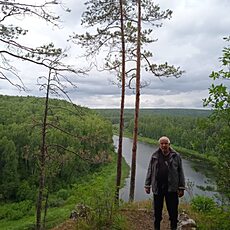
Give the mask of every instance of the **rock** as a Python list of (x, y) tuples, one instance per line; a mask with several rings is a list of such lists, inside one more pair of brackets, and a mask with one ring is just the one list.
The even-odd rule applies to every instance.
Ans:
[(88, 218), (91, 211), (91, 208), (89, 206), (82, 204), (77, 204), (75, 207), (75, 209), (71, 211), (70, 218), (74, 220), (76, 220), (78, 218), (86, 218), (86, 219)]
[(69, 218), (75, 220), (77, 219), (78, 215), (76, 210), (72, 210)]
[(184, 210), (180, 215), (179, 213), (179, 217), (178, 228), (176, 229), (181, 230), (193, 230), (197, 229), (197, 228), (196, 224), (194, 220), (190, 218), (189, 217), (185, 212)]

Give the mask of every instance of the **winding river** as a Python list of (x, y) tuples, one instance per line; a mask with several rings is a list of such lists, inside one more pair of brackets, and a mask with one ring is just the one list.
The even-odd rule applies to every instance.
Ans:
[[(138, 141), (137, 148), (136, 176), (135, 185), (135, 191), (134, 200), (138, 201), (151, 199), (152, 195), (147, 195), (144, 190), (144, 183), (148, 165), (150, 158), (152, 154), (158, 147), (144, 143)], [(209, 191), (204, 191), (203, 187), (215, 187), (215, 184), (210, 181), (212, 180), (208, 178), (199, 170), (194, 170), (194, 163), (182, 158), (182, 162), (185, 176), (187, 184), (192, 184), (192, 189), (188, 190), (191, 192), (185, 192), (184, 200), (189, 201), (191, 197), (191, 193), (193, 196), (198, 195), (203, 195), (213, 197), (217, 193)], [(132, 139), (128, 138), (123, 138), (123, 156), (128, 164), (131, 165), (132, 153)], [(120, 198), (124, 200), (124, 201), (128, 201), (129, 193), (130, 181), (130, 177), (128, 177), (125, 182), (125, 186), (121, 189), (120, 194)], [(118, 145), (118, 135), (113, 138), (116, 149)], [(199, 168), (199, 166), (195, 164), (195, 168)]]

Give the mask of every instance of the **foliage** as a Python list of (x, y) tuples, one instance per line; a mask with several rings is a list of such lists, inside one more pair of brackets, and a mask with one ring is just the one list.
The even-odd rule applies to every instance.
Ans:
[(215, 204), (213, 208), (208, 212), (204, 212), (195, 210), (190, 204), (186, 203), (180, 203), (179, 210), (179, 212), (185, 211), (189, 216), (191, 218), (196, 221), (197, 229), (204, 230), (228, 230), (230, 227), (230, 218), (229, 220), (230, 214), (230, 210), (228, 206), (219, 206), (213, 201), (210, 202)]
[[(125, 221), (120, 215), (118, 208), (114, 203), (115, 196), (115, 186), (114, 182), (116, 177), (115, 165), (116, 163), (116, 158), (113, 158), (112, 165), (113, 163), (114, 167), (107, 165), (106, 164), (103, 168), (99, 168), (98, 172), (88, 178), (84, 178), (84, 182), (83, 186), (75, 185), (74, 195), (75, 203), (83, 203), (91, 208), (90, 217), (86, 220), (83, 219), (78, 225), (79, 229), (115, 229), (124, 229)], [(122, 182), (128, 174), (128, 170), (127, 165), (123, 161), (122, 168)], [(105, 182), (105, 177), (107, 179)]]
[[(181, 109), (141, 109), (140, 113), (138, 133), (140, 137), (147, 137), (156, 140), (158, 140), (160, 136), (165, 135), (169, 136), (171, 141), (173, 145), (188, 149), (188, 151), (197, 152), (204, 155), (209, 155), (210, 158), (215, 157), (217, 148), (216, 144), (218, 141), (224, 127), (224, 123), (221, 121), (211, 121), (207, 118), (213, 113), (209, 110)], [(125, 125), (126, 131), (132, 132), (133, 127), (134, 123), (133, 118), (133, 110), (126, 109), (124, 115)], [(114, 124), (116, 124), (118, 120), (118, 111), (110, 109), (111, 110), (95, 110), (104, 116), (108, 119)], [(168, 125), (161, 125), (166, 124)]]
[[(85, 161), (85, 158), (89, 160), (93, 159), (95, 164), (102, 158), (104, 162), (109, 161), (109, 156), (113, 150), (112, 133), (112, 128), (109, 122), (105, 121), (96, 114), (88, 109), (79, 107), (74, 107), (65, 101), (55, 100), (51, 100), (48, 116), (49, 125), (56, 124), (62, 129), (72, 133), (71, 137), (52, 127), (47, 134), (47, 143), (50, 149), (47, 159), (47, 173), (46, 184), (49, 188), (50, 192), (57, 191), (76, 181), (81, 176), (90, 172), (95, 166), (89, 161)], [(1, 145), (0, 150), (0, 200), (19, 200), (29, 199), (34, 200), (34, 193), (36, 193), (38, 172), (38, 165), (35, 163), (40, 144), (40, 130), (39, 121), (42, 117), (42, 98), (0, 96), (0, 141)]]
[(30, 186), (30, 185), (29, 181), (25, 180), (22, 180), (19, 184), (17, 191), (16, 200), (19, 201), (28, 200), (35, 201), (36, 197), (36, 194), (37, 190), (35, 186)]
[[(229, 71), (230, 63), (230, 47), (228, 43), (228, 46), (224, 47), (222, 51), (223, 52), (223, 56), (219, 59), (222, 65), (222, 69), (218, 71), (213, 71), (210, 76), (210, 77), (213, 81), (217, 81), (217, 85), (213, 83), (209, 89), (209, 97), (205, 99), (204, 100), (204, 106), (210, 106), (214, 109), (214, 113), (213, 115), (215, 119), (221, 119), (225, 120), (228, 125), (230, 125), (230, 97), (229, 86), (226, 80), (230, 80), (230, 69)], [(225, 41), (229, 43), (230, 41), (230, 36), (223, 39), (225, 40)], [(221, 82), (220, 84), (218, 81), (219, 79)]]
[(0, 220), (4, 219), (5, 220), (17, 220), (25, 216), (31, 215), (32, 214), (34, 210), (33, 211), (34, 205), (33, 207), (33, 202), (28, 200), (27, 200), (16, 203), (8, 204), (3, 206), (2, 204), (0, 207)]
[(227, 195), (230, 202), (230, 189), (229, 185), (230, 181), (230, 158), (229, 154), (230, 150), (230, 99), (229, 85), (228, 82), (230, 79), (230, 48), (229, 44), (230, 40), (230, 37), (224, 38), (228, 45), (222, 49), (222, 57), (220, 57), (220, 61), (223, 67), (218, 71), (213, 71), (210, 76), (211, 79), (217, 83), (213, 83), (209, 89), (209, 97), (204, 100), (204, 106), (211, 106), (214, 110), (212, 118), (215, 122), (221, 121), (223, 125), (221, 130), (218, 136), (218, 140), (216, 149), (216, 153), (219, 159), (218, 166), (219, 173), (217, 182), (219, 190)]
[[(50, 207), (47, 217), (47, 228), (51, 228), (63, 222), (69, 218), (71, 211), (75, 208), (76, 204), (82, 203), (92, 208), (93, 212), (91, 223), (84, 222), (84, 225), (88, 227), (88, 229), (97, 229), (95, 228), (90, 228), (90, 224), (93, 226), (99, 226), (99, 223), (104, 226), (108, 224), (108, 220), (102, 215), (111, 216), (111, 224), (114, 226), (118, 226), (124, 224), (124, 220), (121, 218), (119, 218), (119, 213), (116, 212), (115, 206), (113, 206), (114, 200), (114, 196), (113, 187), (115, 190), (116, 166), (116, 160), (117, 155), (113, 154), (110, 162), (106, 163), (102, 165), (98, 166), (90, 174), (86, 174), (78, 178), (77, 182), (73, 184), (66, 189), (69, 195), (66, 201), (62, 199), (57, 197), (58, 192), (50, 195), (49, 203)], [(16, 221), (12, 221), (4, 219), (0, 220), (0, 229), (4, 229), (9, 228), (13, 230), (17, 230), (28, 229), (34, 222), (34, 216), (32, 212), (27, 212), (22, 218)], [(129, 172), (128, 165), (123, 161), (122, 168), (122, 179), (123, 183)], [(97, 210), (97, 204), (99, 204), (99, 208)], [(6, 207), (6, 203), (2, 207)], [(95, 201), (95, 195), (97, 198)], [(119, 229), (124, 229), (122, 228), (116, 228)]]
[(16, 148), (14, 142), (6, 137), (7, 136), (3, 136), (0, 140), (0, 179), (0, 193), (3, 197), (7, 199), (11, 199), (15, 198), (15, 194), (16, 188), (18, 184), (18, 176), (17, 169), (18, 161), (18, 157), (16, 153)]
[(67, 199), (69, 196), (68, 190), (64, 189), (60, 189), (57, 193), (57, 197), (60, 198), (64, 199), (62, 200), (67, 200)]
[[(118, 86), (121, 80), (122, 56), (122, 37), (124, 35), (125, 47), (125, 62), (127, 63), (125, 71), (127, 79), (129, 79), (127, 85), (131, 88), (135, 88), (136, 70), (136, 65), (137, 35), (138, 31), (137, 24), (138, 13), (136, 4), (131, 0), (121, 2), (124, 13), (123, 24), (123, 28), (124, 33), (122, 33), (120, 23), (121, 9), (119, 1), (107, 1), (89, 0), (85, 2), (86, 8), (82, 16), (82, 25), (87, 28), (91, 27), (93, 29), (90, 32), (86, 31), (85, 34), (81, 34), (75, 33), (71, 36), (71, 40), (75, 43), (85, 48), (85, 55), (87, 58), (91, 57), (93, 62), (101, 69), (96, 58), (101, 51), (104, 54), (105, 58), (102, 69), (114, 72), (117, 74)], [(158, 28), (162, 26), (162, 21), (164, 20), (171, 19), (172, 11), (168, 9), (164, 10), (160, 9), (159, 5), (155, 4), (150, 0), (146, 0), (141, 3), (142, 12), (141, 16), (141, 20), (145, 25), (142, 29), (140, 34), (141, 46), (141, 59), (142, 63), (141, 67), (148, 72), (152, 72), (153, 76), (160, 77), (164, 76), (169, 77), (173, 76), (180, 77), (184, 71), (181, 71), (179, 67), (175, 67), (170, 65), (166, 62), (162, 64), (152, 64), (150, 60), (153, 55), (151, 51), (145, 50), (146, 45), (158, 41), (152, 38), (153, 28)], [(143, 86), (147, 85), (147, 82), (143, 81), (141, 85)]]
[(213, 199), (209, 197), (203, 196), (195, 196), (191, 201), (191, 205), (192, 209), (196, 210), (194, 211), (202, 212), (204, 213), (209, 212), (216, 207), (216, 205)]

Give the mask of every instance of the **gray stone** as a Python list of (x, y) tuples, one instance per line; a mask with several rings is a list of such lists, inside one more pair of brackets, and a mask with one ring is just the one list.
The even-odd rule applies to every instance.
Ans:
[(186, 212), (184, 210), (180, 215), (179, 213), (179, 217), (178, 220), (179, 218), (178, 226), (177, 230), (193, 230), (197, 229), (197, 227), (195, 221), (193, 219), (189, 218), (188, 214), (184, 213)]

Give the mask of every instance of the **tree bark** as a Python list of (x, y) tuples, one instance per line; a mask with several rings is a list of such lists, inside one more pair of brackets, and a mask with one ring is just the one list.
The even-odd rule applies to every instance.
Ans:
[(46, 229), (46, 221), (48, 206), (49, 192), (49, 191), (48, 189), (46, 194), (45, 201), (45, 207), (43, 221), (43, 228)]
[(122, 167), (122, 144), (123, 140), (124, 120), (124, 112), (125, 92), (125, 48), (124, 29), (124, 24), (123, 17), (124, 19), (123, 10), (123, 0), (120, 0), (120, 15), (121, 33), (122, 53), (122, 67), (121, 78), (122, 82), (121, 95), (120, 114), (120, 118), (119, 135), (118, 153), (117, 164), (117, 171), (116, 190), (116, 202), (119, 203), (119, 192), (121, 183)]
[(49, 95), (49, 90), (51, 73), (51, 69), (50, 68), (49, 73), (46, 96), (44, 114), (42, 128), (42, 140), (40, 153), (39, 160), (39, 170), (40, 168), (39, 177), (39, 189), (37, 202), (36, 219), (36, 230), (40, 230), (42, 229), (41, 222), (42, 204), (43, 196), (45, 181), (45, 161), (47, 149), (46, 146), (46, 138), (47, 118), (48, 111)]
[(134, 199), (135, 186), (136, 168), (136, 154), (137, 146), (138, 126), (139, 109), (140, 105), (140, 78), (141, 72), (140, 74), (141, 62), (141, 0), (137, 0), (138, 15), (138, 19), (137, 44), (137, 53), (136, 72), (136, 95), (135, 106), (134, 123), (133, 138), (132, 155), (131, 172), (130, 189), (129, 200), (131, 203)]

